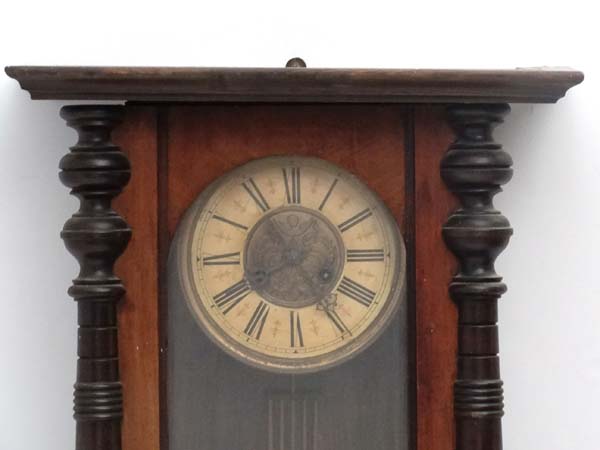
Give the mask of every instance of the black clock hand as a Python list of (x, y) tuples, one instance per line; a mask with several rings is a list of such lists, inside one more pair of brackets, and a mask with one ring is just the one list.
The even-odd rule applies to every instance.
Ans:
[(287, 266), (287, 265), (284, 261), (276, 266), (268, 269), (258, 269), (253, 272), (249, 274), (249, 280), (252, 284), (260, 286), (267, 282), (271, 275), (278, 272)]

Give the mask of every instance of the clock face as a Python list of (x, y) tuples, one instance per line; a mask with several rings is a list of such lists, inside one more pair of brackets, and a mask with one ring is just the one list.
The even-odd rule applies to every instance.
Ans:
[(181, 289), (190, 310), (203, 330), (222, 348), (242, 361), (271, 371), (297, 373), (314, 371), (334, 365), (348, 359), (373, 342), (390, 321), (405, 292), (405, 250), (395, 220), (380, 199), (353, 175), (336, 166), (316, 158), (280, 156), (256, 160), (238, 168), (214, 182), (191, 206), (178, 231), (174, 244), (175, 256)]

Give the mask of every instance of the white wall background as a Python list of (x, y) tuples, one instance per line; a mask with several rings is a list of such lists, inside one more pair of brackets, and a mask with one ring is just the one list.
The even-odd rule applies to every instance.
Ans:
[[(0, 66), (21, 64), (267, 66), (282, 66), (289, 57), (302, 55), (311, 67), (365, 67), (510, 68), (518, 66), (567, 65), (585, 71), (586, 81), (555, 106), (516, 106), (497, 136), (514, 157), (515, 174), (496, 204), (510, 219), (517, 232), (496, 265), (510, 287), (500, 306), (502, 367), (506, 390), (505, 449), (518, 450), (596, 449), (600, 440), (597, 406), (600, 401), (600, 260), (600, 135), (599, 131), (600, 71), (598, 16), (589, 0), (553, 1), (506, 0), (502, 2), (468, 1), (294, 1), (114, 1), (93, 2), (58, 0), (45, 2), (5, 1), (0, 7)], [(71, 397), (75, 363), (75, 305), (64, 292), (78, 269), (59, 239), (59, 229), (77, 205), (57, 179), (57, 163), (75, 137), (58, 116), (59, 102), (32, 102), (14, 81), (0, 75), (0, 412), (0, 450), (64, 450), (74, 447)]]

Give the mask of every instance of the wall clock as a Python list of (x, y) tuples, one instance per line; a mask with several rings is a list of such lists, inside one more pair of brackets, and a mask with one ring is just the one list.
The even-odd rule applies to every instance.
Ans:
[(503, 390), (499, 367), (497, 302), (507, 288), (494, 268), (494, 260), (507, 245), (512, 231), (509, 221), (493, 207), (492, 198), (512, 176), (512, 158), (492, 136), (510, 110), (509, 103), (554, 103), (584, 78), (580, 71), (544, 69), (494, 70), (311, 69), (296, 58), (280, 69), (55, 67), (10, 67), (5, 70), (37, 99), (99, 100), (103, 103), (65, 106), (60, 113), (79, 138), (60, 163), (60, 179), (81, 201), (80, 209), (65, 224), (61, 237), (82, 268), (69, 290), (78, 307), (78, 357), (74, 401), (77, 450), (498, 450), (502, 449)]
[(198, 323), (217, 344), (240, 360), (264, 369), (293, 373), (316, 371), (348, 359), (371, 343), (390, 323), (405, 292), (405, 251), (399, 230), (392, 215), (382, 201), (359, 180), (348, 172), (323, 160), (303, 157), (275, 156), (253, 161), (219, 178), (201, 194), (188, 211), (173, 245), (176, 252), (173, 270), (179, 275), (182, 293)]

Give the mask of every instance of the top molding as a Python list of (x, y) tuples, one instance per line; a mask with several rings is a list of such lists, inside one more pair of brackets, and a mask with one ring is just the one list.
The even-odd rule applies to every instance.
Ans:
[(76, 100), (109, 100), (155, 102), (267, 102), (368, 103), (487, 103), (491, 102), (522, 103), (554, 103), (564, 96), (567, 90), (583, 81), (583, 72), (566, 69), (462, 70), (402, 69), (345, 69), (293, 68), (215, 68), (127, 67), (13, 66), (5, 68), (7, 74), (18, 81), (23, 89), (28, 91), (33, 99)]

